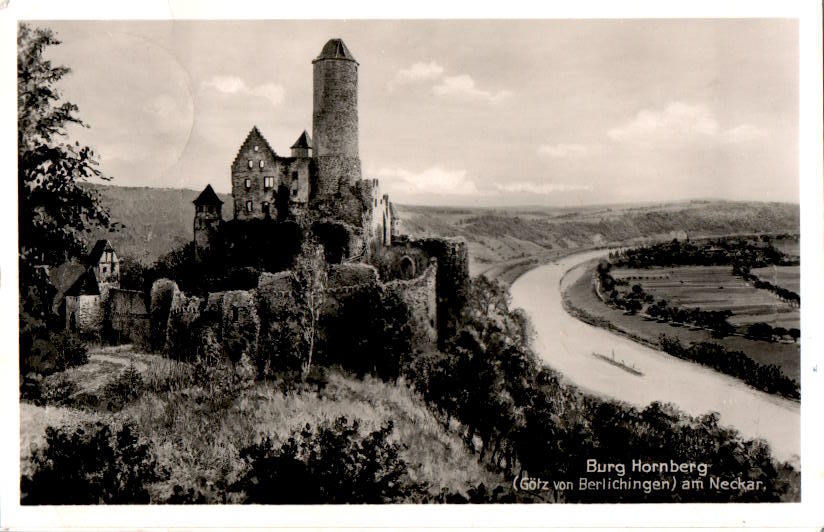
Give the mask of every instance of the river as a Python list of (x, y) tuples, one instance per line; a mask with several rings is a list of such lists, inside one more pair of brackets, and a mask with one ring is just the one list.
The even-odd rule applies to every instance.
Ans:
[[(747, 438), (762, 438), (768, 442), (776, 458), (798, 465), (800, 450), (800, 410), (799, 403), (755, 390), (741, 381), (697, 364), (681, 360), (618, 335), (582, 322), (567, 313), (562, 306), (561, 290), (584, 273), (582, 263), (607, 254), (605, 250), (580, 253), (531, 270), (516, 280), (511, 287), (512, 308), (522, 307), (531, 318), (536, 332), (534, 348), (545, 363), (583, 390), (608, 398), (620, 400), (641, 408), (654, 401), (672, 403), (690, 415), (701, 415), (714, 410), (720, 415), (720, 424), (734, 428)], [(641, 372), (640, 376), (592, 354), (598, 353), (625, 365)]]

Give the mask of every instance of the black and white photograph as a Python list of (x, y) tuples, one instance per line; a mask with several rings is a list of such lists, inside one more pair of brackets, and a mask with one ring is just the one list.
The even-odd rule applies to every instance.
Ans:
[(809, 459), (802, 451), (802, 408), (820, 410), (807, 393), (821, 378), (805, 348), (821, 322), (802, 320), (801, 297), (822, 299), (802, 278), (804, 189), (802, 170), (800, 20), (792, 17), (429, 19), (50, 19), (40, 16), (16, 21), (17, 138), (16, 301), (17, 373), (13, 416), (19, 419), (19, 471), (12, 472), (19, 509), (118, 506), (264, 508), (373, 505), (504, 508), (672, 503), (770, 503), (777, 511), (810, 500), (801, 483)]

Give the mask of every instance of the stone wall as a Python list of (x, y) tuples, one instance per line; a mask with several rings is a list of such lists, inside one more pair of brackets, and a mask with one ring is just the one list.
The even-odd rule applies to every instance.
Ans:
[(98, 295), (80, 295), (78, 296), (67, 296), (65, 299), (66, 303), (66, 325), (67, 329), (76, 331), (82, 334), (100, 334), (102, 330), (104, 316), (100, 298)]
[(174, 281), (167, 279), (159, 279), (153, 283), (150, 293), (149, 324), (149, 345), (151, 350), (156, 352), (161, 351), (165, 348), (167, 337), (167, 330), (169, 315), (173, 298), (175, 294), (179, 292), (178, 286)]
[(466, 303), (467, 293), (469, 286), (468, 247), (465, 240), (461, 238), (431, 237), (404, 237), (396, 238), (395, 243), (399, 246), (406, 246), (424, 251), (429, 257), (437, 259), (438, 265), (436, 279), (437, 301), (437, 326), (439, 343), (442, 343), (454, 335), (461, 318), (461, 314)]
[(384, 286), (387, 291), (398, 295), (408, 307), (410, 315), (413, 345), (416, 349), (422, 349), (429, 345), (434, 345), (438, 340), (437, 325), (437, 299), (436, 286), (437, 262), (434, 258), (431, 264), (425, 269), (422, 275), (410, 280), (399, 280), (388, 282)]
[(105, 326), (112, 340), (118, 343), (129, 341), (144, 345), (148, 342), (148, 334), (149, 322), (144, 293), (137, 291), (118, 289), (110, 289), (107, 300), (104, 305), (105, 313)]

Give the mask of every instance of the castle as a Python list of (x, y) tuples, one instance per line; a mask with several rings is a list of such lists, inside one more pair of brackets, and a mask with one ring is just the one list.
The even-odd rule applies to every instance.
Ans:
[[(224, 271), (237, 266), (255, 271), (254, 286), (225, 283), (187, 295), (173, 279), (159, 279), (154, 282), (147, 302), (130, 291), (114, 298), (99, 295), (100, 279), (109, 279), (116, 268), (116, 255), (108, 242), (102, 246), (105, 265), (96, 265), (94, 280), (78, 281), (78, 292), (70, 302), (66, 327), (75, 328), (72, 316), (84, 316), (79, 331), (98, 332), (108, 324), (137, 342), (137, 336), (147, 337), (148, 348), (177, 357), (195, 342), (198, 351), (235, 359), (244, 355), (256, 356), (282, 341), (290, 325), (282, 317), (301, 305), (290, 268), (303, 240), (310, 237), (322, 244), (329, 264), (322, 313), (325, 324), (333, 324), (363, 302), (401, 301), (408, 311), (408, 324), (415, 349), (440, 344), (455, 333), (464, 306), (469, 277), (467, 243), (458, 238), (415, 237), (399, 234), (396, 215), (388, 196), (380, 193), (378, 179), (363, 179), (358, 148), (358, 63), (341, 39), (331, 39), (313, 62), (314, 87), (312, 137), (305, 130), (299, 135), (288, 157), (278, 155), (255, 126), (241, 145), (231, 165), (232, 219), (223, 220), (223, 203), (209, 184), (194, 200), (193, 259), (199, 275)], [(377, 302), (369, 311), (380, 315), (384, 308)], [(278, 260), (260, 261), (260, 257), (273, 253)]]
[[(292, 146), (290, 157), (278, 155), (257, 128), (253, 127), (241, 145), (231, 166), (232, 204), (232, 222), (256, 220), (293, 221), (307, 228), (331, 224), (347, 237), (340, 260), (366, 256), (378, 246), (390, 246), (394, 229), (392, 209), (388, 195), (380, 195), (378, 179), (363, 180), (358, 145), (358, 63), (342, 39), (332, 39), (326, 43), (318, 57), (313, 60), (313, 111), (312, 138), (304, 130)], [(221, 241), (221, 232), (223, 225), (222, 202), (208, 184), (195, 200), (194, 243), (196, 260), (207, 260)], [(328, 247), (334, 244), (323, 241), (327, 232), (315, 230), (313, 235)]]

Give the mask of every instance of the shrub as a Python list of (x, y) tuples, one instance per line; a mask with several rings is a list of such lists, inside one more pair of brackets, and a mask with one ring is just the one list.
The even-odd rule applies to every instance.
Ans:
[(151, 445), (140, 440), (133, 426), (126, 424), (114, 435), (108, 425), (98, 422), (85, 424), (75, 429), (47, 427), (46, 432), (46, 446), (36, 451), (32, 456), (33, 474), (21, 477), (21, 505), (107, 504), (149, 503), (148, 483), (161, 479)]
[(139, 372), (135, 368), (132, 363), (128, 368), (118, 375), (114, 377), (103, 387), (103, 403), (109, 411), (119, 411), (128, 403), (139, 398), (146, 388)]
[(332, 424), (325, 424), (314, 430), (308, 423), (303, 429), (293, 431), (287, 442), (277, 447), (268, 435), (259, 443), (240, 450), (241, 457), (250, 464), (248, 473), (235, 485), (235, 489), (245, 491), (246, 502), (268, 504), (377, 503), (402, 502), (408, 496), (421, 492), (421, 487), (411, 482), (407, 473), (407, 465), (400, 456), (400, 445), (387, 441), (394, 427), (391, 421), (364, 437), (359, 436), (359, 422), (340, 417)]
[(51, 405), (56, 406), (67, 404), (72, 396), (77, 393), (78, 389), (76, 383), (63, 374), (53, 376), (45, 378), (38, 374), (30, 373), (24, 378), (21, 388), (21, 399), (27, 400), (39, 406)]

